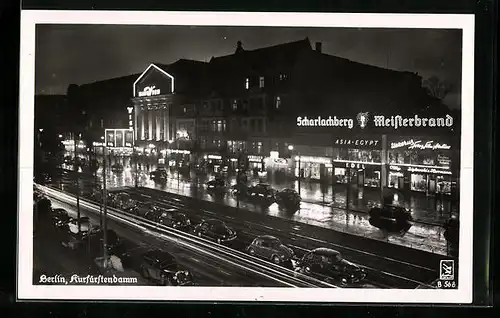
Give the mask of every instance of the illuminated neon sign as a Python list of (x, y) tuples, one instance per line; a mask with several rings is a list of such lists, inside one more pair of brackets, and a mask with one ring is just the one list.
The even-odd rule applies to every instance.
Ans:
[[(142, 79), (151, 68), (153, 68), (169, 78), (171, 81), (171, 92), (168, 93), (173, 93), (174, 91), (174, 77), (166, 72), (162, 69), (154, 64), (150, 64), (146, 70), (141, 74), (133, 84), (133, 96), (135, 97), (137, 93), (136, 92), (136, 86), (138, 82)], [(139, 92), (138, 97), (147, 96), (145, 95), (141, 95)], [(154, 94), (156, 95), (160, 94), (159, 89), (158, 90), (158, 94)], [(154, 96), (152, 95), (147, 95), (150, 96)]]
[(407, 140), (398, 142), (394, 142), (390, 144), (391, 149), (395, 149), (405, 147), (410, 150), (413, 149), (426, 150), (424, 149), (439, 150), (447, 150), (451, 149), (451, 146), (445, 143), (440, 143), (432, 141), (428, 141), (424, 142), (420, 140), (414, 141), (416, 140), (411, 139)]
[(408, 170), (410, 172), (418, 172), (436, 174), (446, 174), (451, 175), (452, 173), (451, 171), (447, 170), (439, 170), (432, 168), (433, 169), (425, 168), (419, 168), (409, 167)]
[(156, 89), (156, 87), (154, 86), (148, 86), (144, 88), (143, 91), (138, 92), (138, 96), (140, 97), (149, 96), (153, 96), (160, 95), (160, 89)]
[(379, 146), (379, 140), (369, 139), (344, 139), (340, 138), (335, 140), (335, 145), (342, 145), (347, 146), (351, 145), (356, 146), (375, 146), (373, 147)]

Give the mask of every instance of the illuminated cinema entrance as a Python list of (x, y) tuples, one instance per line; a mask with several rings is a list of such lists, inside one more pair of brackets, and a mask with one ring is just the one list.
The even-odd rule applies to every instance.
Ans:
[(107, 148), (111, 150), (116, 154), (120, 154), (124, 155), (133, 153), (134, 141), (134, 129), (105, 129), (105, 140), (104, 144)]
[(145, 147), (150, 144), (157, 146), (164, 144), (175, 138), (175, 134), (171, 120), (171, 109), (174, 102), (174, 77), (166, 71), (167, 66), (161, 65), (150, 64), (142, 74), (137, 79), (133, 85), (133, 97), (131, 100), (133, 106), (129, 108), (129, 112), (133, 120), (132, 124), (135, 129), (135, 139), (138, 145)]

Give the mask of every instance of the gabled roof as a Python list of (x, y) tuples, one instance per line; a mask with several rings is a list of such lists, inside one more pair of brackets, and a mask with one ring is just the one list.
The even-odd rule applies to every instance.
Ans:
[(252, 50), (243, 50), (239, 52), (236, 52), (230, 55), (214, 57), (209, 62), (212, 67), (231, 67), (235, 64), (242, 63), (249, 63), (249, 66), (255, 68), (260, 68), (280, 64), (290, 64), (294, 62), (300, 53), (306, 50), (312, 50), (310, 42), (308, 38), (300, 40)]

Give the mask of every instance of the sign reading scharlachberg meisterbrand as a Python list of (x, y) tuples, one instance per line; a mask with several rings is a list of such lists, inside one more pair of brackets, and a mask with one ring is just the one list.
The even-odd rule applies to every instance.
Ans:
[[(453, 117), (449, 115), (442, 117), (423, 117), (416, 115), (409, 117), (404, 117), (400, 115), (389, 116), (381, 115), (373, 115), (373, 124), (375, 127), (390, 128), (396, 129), (410, 127), (425, 127), (429, 128), (440, 127), (453, 127)], [(318, 116), (315, 118), (310, 118), (306, 117), (297, 117), (296, 121), (298, 127), (345, 127), (353, 130), (355, 120), (352, 118), (341, 118), (336, 116), (325, 118)], [(356, 115), (356, 120), (360, 128), (363, 129), (368, 126), (370, 119), (370, 114), (367, 112), (361, 112)]]

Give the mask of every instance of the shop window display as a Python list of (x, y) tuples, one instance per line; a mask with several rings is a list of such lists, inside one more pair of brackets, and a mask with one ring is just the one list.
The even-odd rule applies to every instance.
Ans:
[(403, 173), (401, 172), (395, 172), (391, 171), (389, 172), (388, 183), (388, 187), (395, 188), (399, 188), (399, 178), (403, 177)]
[(344, 168), (336, 168), (338, 167), (334, 168), (334, 173), (336, 180), (337, 183), (347, 183), (346, 169)]
[(427, 177), (426, 175), (416, 174), (412, 174), (411, 177), (411, 190), (416, 191), (423, 192), (427, 192), (428, 188), (428, 182)]
[(366, 169), (365, 172), (364, 185), (368, 187), (380, 187), (380, 171), (378, 171), (370, 169)]
[(450, 180), (446, 180), (444, 176), (437, 176), (436, 181), (436, 193), (451, 194), (451, 189), (452, 183)]

